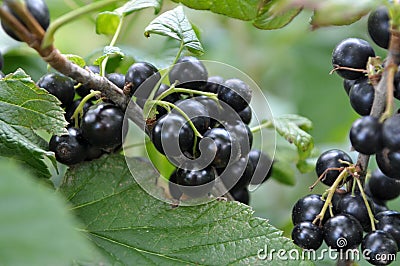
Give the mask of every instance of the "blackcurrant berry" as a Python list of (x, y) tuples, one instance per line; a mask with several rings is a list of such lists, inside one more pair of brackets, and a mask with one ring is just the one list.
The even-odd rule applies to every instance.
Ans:
[(206, 132), (203, 136), (204, 138), (208, 138), (212, 140), (211, 142), (207, 143), (208, 145), (207, 150), (211, 150), (215, 152), (214, 158), (212, 162), (212, 165), (218, 168), (223, 168), (227, 166), (229, 162), (231, 157), (232, 143), (232, 138), (230, 134), (226, 129), (220, 128), (212, 128)]
[(118, 73), (111, 73), (107, 75), (107, 79), (113, 83), (114, 84), (121, 89), (123, 89), (125, 84), (125, 75)]
[(71, 105), (73, 101), (75, 93), (74, 85), (74, 81), (68, 77), (58, 73), (50, 73), (41, 77), (37, 83), (39, 87), (43, 88), (60, 100), (62, 107), (67, 107)]
[(363, 116), (369, 115), (371, 111), (373, 102), (374, 100), (374, 89), (367, 78), (363, 78), (356, 80), (354, 84), (351, 88), (349, 94), (350, 99), (350, 103), (354, 110), (359, 114)]
[(217, 126), (218, 124), (218, 119), (219, 121), (222, 115), (223, 115), (221, 111), (223, 111), (222, 110), (219, 105), (216, 101), (206, 96), (197, 96), (199, 97), (192, 98), (200, 103), (205, 107), (209, 114), (210, 122), (210, 123), (209, 127), (212, 128)]
[(151, 138), (154, 145), (159, 152), (165, 155), (166, 154), (173, 157), (182, 155), (180, 153), (192, 151), (194, 142), (194, 133), (191, 127), (188, 125), (186, 120), (182, 116), (175, 114), (171, 113), (161, 117), (155, 124), (152, 130)]
[[(316, 219), (316, 217), (321, 211), (325, 202), (321, 197), (321, 195), (317, 194), (312, 194), (305, 196), (297, 201), (293, 207), (292, 212), (292, 221), (294, 225), (307, 221), (312, 222)], [(324, 223), (329, 217), (329, 212), (326, 212), (324, 217), (322, 221)]]
[[(24, 0), (27, 9), (36, 20), (45, 31), (48, 27), (50, 23), (50, 19), (49, 10), (44, 0)], [(1, 24), (1, 25), (4, 30), (9, 36), (18, 41), (22, 41), (20, 39), (13, 31), (9, 26), (5, 24), (3, 20), (2, 19)], [(26, 26), (22, 19), (20, 19), (18, 15), (9, 8), (7, 4), (4, 4), (3, 7), (7, 13), (10, 13), (19, 20), (22, 24)]]
[(384, 121), (383, 125), (382, 126), (382, 137), (384, 146), (390, 149), (391, 150), (399, 150), (400, 148), (400, 114), (396, 114)]
[(352, 80), (344, 79), (343, 82), (343, 87), (347, 94), (348, 95), (349, 95), (351, 87), (353, 86), (356, 81), (357, 80)]
[(376, 225), (376, 229), (385, 231), (386, 232), (390, 234), (396, 242), (399, 248), (400, 248), (400, 213), (396, 211), (390, 210), (386, 210), (388, 211), (381, 212), (376, 215), (375, 218), (377, 221)]
[(323, 227), (324, 237), (325, 243), (330, 247), (334, 249), (341, 250), (345, 250), (354, 248), (358, 246), (362, 241), (363, 233), (363, 229), (361, 225), (358, 220), (350, 215), (344, 214), (339, 214), (333, 217), (332, 217), (326, 221)]
[(204, 91), (213, 93), (217, 94), (218, 92), (219, 87), (223, 84), (225, 80), (222, 77), (218, 76), (212, 76), (208, 78), (206, 86), (204, 87)]
[(227, 104), (237, 112), (239, 112), (246, 108), (249, 104), (251, 100), (252, 96), (252, 91), (250, 87), (243, 81), (239, 79), (228, 79), (219, 87), (218, 92), (218, 98)]
[[(175, 103), (176, 106), (188, 116), (196, 128), (200, 133), (201, 134), (208, 130), (210, 123), (210, 119), (209, 114), (205, 106), (198, 101), (194, 99), (184, 99), (186, 100), (181, 100)], [(180, 112), (173, 108), (172, 113), (179, 114), (180, 114)]]
[(387, 49), (389, 45), (390, 35), (390, 20), (388, 10), (386, 6), (382, 6), (371, 12), (368, 18), (368, 32), (373, 41), (379, 46), (383, 48)]
[(84, 161), (87, 155), (87, 151), (88, 143), (83, 137), (80, 130), (71, 126), (68, 130), (68, 134), (59, 136), (52, 136), (49, 143), (49, 150), (55, 153), (56, 160), (61, 163), (68, 165), (76, 164)]
[(224, 168), (216, 168), (217, 172), (225, 186), (229, 190), (233, 189), (234, 190), (238, 190), (244, 188), (248, 186), (253, 172), (253, 165), (245, 158), (240, 158), (239, 160), (231, 164)]
[[(232, 123), (223, 123), (222, 126), (225, 126), (226, 130), (231, 134), (233, 142), (234, 148), (238, 147), (239, 157), (243, 157), (247, 156), (251, 149), (253, 142), (253, 135), (249, 126), (245, 124), (240, 120), (239, 120)], [(234, 155), (236, 156), (236, 149)]]
[[(332, 56), (332, 64), (335, 68), (336, 66), (357, 69), (366, 69), (366, 67), (369, 57), (375, 57), (375, 53), (373, 49), (370, 44), (366, 41), (362, 39), (356, 38), (350, 38), (343, 40), (334, 48)], [(354, 80), (360, 78), (365, 74), (356, 71), (340, 69), (336, 71), (342, 78)]]
[[(72, 117), (76, 109), (79, 105), (81, 103), (82, 99), (78, 99), (74, 101), (73, 101), (71, 105), (69, 105), (66, 109), (65, 115), (64, 115), (67, 122), (71, 123), (69, 124), (74, 124), (74, 119), (72, 119)], [(87, 112), (86, 111), (94, 104), (90, 101), (86, 101), (83, 107), (83, 114)], [(79, 123), (80, 125), (80, 120)]]
[[(358, 220), (365, 231), (370, 231), (371, 229), (370, 217), (369, 217), (367, 208), (365, 205), (362, 195), (359, 193), (354, 193), (354, 195), (351, 193), (347, 193), (347, 194), (343, 196), (339, 203), (338, 208), (339, 212), (343, 214), (348, 214), (352, 216)], [(372, 211), (373, 212), (374, 212), (373, 205), (371, 200), (368, 200), (368, 202)]]
[(400, 179), (400, 150), (397, 150), (393, 151), (386, 148), (384, 148), (376, 154), (376, 161), (378, 165), (380, 170), (386, 175), (392, 178), (399, 179)]
[(372, 172), (371, 176), (368, 180), (368, 187), (370, 191), (372, 197), (382, 201), (392, 200), (396, 198), (400, 195), (400, 180), (394, 179), (389, 177), (385, 175), (378, 169), (376, 169), (376, 170)]
[(103, 149), (114, 149), (122, 144), (123, 137), (127, 132), (127, 128), (124, 127), (124, 114), (122, 110), (118, 107), (112, 104), (108, 103), (101, 103), (91, 106), (83, 116), (81, 124), (82, 134), (88, 141), (92, 146)]
[(243, 187), (245, 188), (238, 189), (234, 189), (229, 191), (229, 192), (234, 199), (235, 200), (244, 204), (249, 205), (250, 199), (250, 197), (249, 192), (247, 187)]
[(175, 65), (174, 65), (169, 73), (169, 80), (171, 84), (177, 82), (176, 86), (179, 87), (184, 86), (185, 88), (197, 90), (203, 90), (203, 88), (206, 84), (208, 76), (208, 73), (206, 68), (201, 61), (199, 61), (196, 57), (188, 56), (184, 56), (179, 59)]
[[(76, 93), (83, 98), (89, 94), (91, 89), (87, 86), (82, 84), (76, 88)], [(100, 70), (99, 66), (89, 65), (84, 68), (91, 72), (95, 74), (100, 74)]]
[(311, 222), (307, 221), (308, 222), (302, 222), (298, 224), (295, 225), (293, 229), (291, 234), (293, 242), (300, 247), (309, 250), (316, 250), (322, 245), (323, 239), (323, 232), (321, 228)]
[(349, 166), (345, 163), (339, 162), (342, 161), (352, 163), (352, 160), (348, 154), (341, 150), (336, 149), (332, 149), (325, 152), (320, 155), (317, 161), (316, 166), (316, 173), (319, 178), (323, 173), (324, 175), (321, 180), (325, 185), (331, 186), (335, 181), (340, 174), (340, 170), (329, 169), (332, 168), (338, 168), (345, 167)]
[(180, 190), (185, 194), (193, 198), (201, 197), (206, 195), (210, 192), (214, 185), (215, 175), (215, 169), (212, 167), (208, 167), (201, 170), (192, 170), (178, 169), (176, 174), (177, 176), (177, 184), (181, 185)]
[(247, 107), (238, 113), (240, 118), (241, 118), (242, 122), (248, 125), (248, 123), (249, 125), (252, 117), (252, 111), (250, 106), (247, 106)]
[(182, 192), (179, 188), (179, 185), (177, 185), (177, 170), (173, 170), (175, 171), (170, 175), (169, 180), (169, 184), (168, 182), (169, 188), (169, 192), (172, 197), (173, 198), (179, 200), (181, 197), (183, 193)]
[(392, 237), (391, 235), (382, 230), (378, 230), (369, 233), (365, 236), (361, 244), (361, 248), (362, 252), (366, 255), (366, 260), (370, 263), (374, 265), (388, 265), (395, 260), (397, 251), (398, 249), (396, 241)]
[(260, 150), (251, 150), (248, 155), (248, 159), (251, 164), (252, 162), (253, 168), (253, 174), (251, 179), (250, 184), (254, 185), (258, 185), (265, 182), (267, 180), (268, 180), (272, 173), (272, 169), (273, 161), (268, 155)]
[(350, 131), (350, 140), (352, 145), (355, 150), (361, 153), (369, 155), (375, 154), (377, 152), (382, 148), (382, 125), (377, 118), (370, 116), (365, 116), (356, 120), (353, 124)]
[(125, 76), (125, 81), (130, 87), (130, 96), (134, 95), (140, 86), (139, 92), (137, 93), (143, 94), (150, 93), (162, 77), (155, 66), (147, 62), (138, 62), (131, 65), (128, 70)]

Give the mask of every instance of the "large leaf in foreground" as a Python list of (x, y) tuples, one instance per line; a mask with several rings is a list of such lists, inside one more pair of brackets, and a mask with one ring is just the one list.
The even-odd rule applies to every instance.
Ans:
[(93, 257), (92, 248), (84, 235), (76, 230), (76, 222), (71, 213), (67, 211), (66, 202), (51, 190), (31, 180), (31, 176), (18, 168), (13, 164), (3, 158), (0, 163), (0, 265), (70, 265), (76, 259), (86, 259)]
[(63, 110), (59, 105), (59, 101), (53, 96), (47, 93), (45, 90), (37, 88), (32, 80), (21, 70), (17, 70), (14, 74), (10, 74), (5, 78), (0, 80), (0, 156), (11, 157), (23, 162), (38, 175), (44, 177), (49, 177), (50, 175), (46, 166), (42, 160), (44, 156), (50, 156), (53, 154), (46, 151), (47, 145), (35, 132), (35, 130), (44, 130), (51, 134), (60, 134), (64, 132), (66, 123), (63, 114)]
[[(253, 217), (253, 212), (248, 206), (233, 202), (214, 201), (210, 203), (198, 206), (173, 208), (168, 204), (154, 198), (148, 194), (137, 184), (127, 168), (125, 159), (119, 154), (101, 158), (91, 163), (86, 163), (70, 169), (61, 190), (71, 202), (76, 213), (86, 227), (84, 228), (96, 244), (103, 252), (111, 264), (138, 265), (187, 265), (270, 264), (269, 260), (260, 260), (257, 256), (258, 251), (265, 248), (290, 250), (295, 248), (294, 244), (289, 239), (282, 237), (281, 232), (270, 225), (264, 219)], [(149, 163), (138, 159), (131, 159), (135, 176), (145, 182), (154, 182), (157, 175), (153, 172), (152, 167)], [(309, 262), (275, 260), (274, 265), (309, 265)]]

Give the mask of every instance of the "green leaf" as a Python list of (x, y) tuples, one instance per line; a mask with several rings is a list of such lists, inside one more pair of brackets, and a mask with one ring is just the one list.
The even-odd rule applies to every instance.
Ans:
[(302, 9), (301, 7), (292, 8), (282, 11), (274, 10), (274, 6), (280, 3), (281, 0), (273, 0), (265, 2), (267, 3), (261, 7), (257, 16), (254, 20), (253, 23), (254, 26), (260, 29), (269, 30), (282, 28), (288, 24), (299, 14)]
[(214, 13), (225, 15), (230, 17), (246, 21), (249, 21), (255, 19), (257, 15), (260, 0), (221, 0), (172, 0), (175, 2), (181, 3), (191, 8), (199, 10), (209, 10)]
[(273, 165), (272, 174), (271, 178), (281, 183), (286, 185), (293, 186), (296, 184), (296, 179), (294, 170), (290, 164), (284, 161), (276, 160)]
[(69, 54), (64, 54), (64, 55), (67, 59), (71, 61), (75, 64), (83, 68), (84, 66), (85, 68), (86, 64), (85, 60), (81, 57), (77, 55)]
[(203, 48), (190, 22), (185, 14), (182, 6), (179, 6), (174, 9), (166, 12), (162, 14), (152, 21), (146, 28), (144, 33), (146, 37), (150, 37), (151, 34), (157, 34), (170, 37), (179, 41), (190, 51), (195, 54), (200, 54), (204, 53)]
[(119, 47), (111, 46), (107, 46), (104, 48), (103, 55), (98, 58), (94, 61), (94, 65), (101, 65), (104, 60), (108, 57), (114, 55), (120, 56), (122, 58), (124, 57), (124, 53), (122, 51)]
[(121, 15), (115, 12), (112, 12), (107, 11), (100, 13), (96, 18), (96, 33), (99, 34), (110, 35), (114, 35), (120, 23), (121, 19)]
[(63, 111), (58, 100), (43, 89), (39, 89), (31, 79), (21, 70), (17, 70), (15, 73), (7, 75), (4, 79), (0, 80), (0, 156), (11, 157), (19, 161), (21, 161), (37, 175), (41, 177), (50, 177), (46, 164), (42, 161), (43, 156), (47, 156), (54, 161), (53, 153), (47, 151), (47, 143), (36, 134), (34, 130), (44, 130), (51, 134), (62, 134), (66, 132), (65, 127), (67, 123), (64, 118)]
[[(65, 181), (60, 189), (70, 201), (76, 214), (82, 221), (90, 237), (108, 259), (110, 264), (137, 265), (186, 265), (271, 264), (268, 260), (263, 261), (257, 258), (257, 253), (266, 247), (286, 250), (297, 249), (290, 239), (282, 237), (282, 232), (270, 225), (264, 219), (253, 217), (253, 212), (248, 206), (234, 202), (214, 201), (206, 204), (195, 206), (182, 206), (175, 208), (168, 204), (154, 198), (145, 192), (135, 181), (126, 165), (125, 157), (119, 155), (109, 155), (92, 162), (70, 168), (66, 175)], [(154, 183), (157, 174), (153, 172), (151, 164), (144, 160), (132, 158), (130, 164), (135, 177), (143, 182)], [(293, 261), (283, 261), (275, 260), (274, 265), (313, 265), (309, 262)], [(162, 190), (157, 190), (162, 196)]]
[(71, 265), (72, 261), (76, 259), (88, 259), (95, 256), (91, 250), (94, 250), (83, 234), (76, 231), (77, 223), (71, 212), (67, 211), (67, 206), (65, 201), (58, 194), (42, 185), (37, 182), (33, 182), (31, 176), (17, 167), (14, 163), (3, 159), (0, 163), (0, 211), (1, 215), (0, 222), (0, 258), (2, 265)]
[(131, 0), (126, 3), (121, 7), (115, 10), (118, 14), (128, 15), (128, 14), (147, 8), (154, 7), (155, 10), (155, 14), (157, 14), (161, 11), (162, 0)]

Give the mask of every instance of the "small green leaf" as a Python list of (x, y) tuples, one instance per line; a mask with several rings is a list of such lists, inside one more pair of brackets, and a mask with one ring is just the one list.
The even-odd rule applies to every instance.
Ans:
[(96, 18), (96, 33), (98, 34), (111, 35), (111, 36), (115, 34), (120, 23), (121, 19), (121, 15), (115, 12), (112, 12), (107, 11), (100, 13)]
[[(272, 261), (259, 259), (257, 255), (264, 248), (277, 250), (282, 249), (287, 250), (298, 249), (291, 240), (282, 236), (282, 232), (273, 227), (264, 219), (253, 217), (253, 211), (248, 206), (235, 202), (214, 201), (206, 204), (195, 206), (181, 206), (174, 208), (168, 204), (154, 198), (148, 194), (137, 184), (126, 166), (125, 158), (120, 155), (109, 155), (92, 162), (86, 163), (70, 168), (60, 189), (70, 201), (75, 212), (85, 226), (84, 230), (109, 260), (109, 264), (136, 265), (228, 265), (232, 264), (241, 265), (270, 265)], [(141, 159), (126, 158), (131, 161), (132, 170), (136, 178), (144, 182), (153, 183), (158, 175), (152, 169), (152, 165)], [(314, 265), (310, 262), (289, 260), (283, 261), (275, 259), (273, 265)]]
[(296, 184), (295, 172), (290, 163), (288, 163), (284, 161), (276, 160), (273, 165), (272, 174), (271, 178), (281, 183), (286, 185), (293, 186)]
[(179, 6), (174, 9), (166, 12), (162, 14), (151, 22), (146, 28), (144, 33), (146, 37), (150, 37), (150, 34), (157, 34), (170, 37), (179, 41), (190, 51), (195, 54), (200, 54), (204, 53), (203, 48), (190, 22), (185, 14), (182, 6)]
[(280, 2), (280, 0), (272, 0), (268, 1), (261, 7), (257, 16), (253, 21), (253, 25), (257, 28), (267, 30), (278, 29), (283, 27), (290, 23), (300, 12), (303, 9), (298, 7), (289, 9), (282, 11), (274, 10), (274, 6)]
[(115, 10), (118, 14), (127, 15), (136, 11), (138, 11), (147, 8), (153, 7), (155, 10), (155, 14), (157, 14), (161, 11), (162, 0), (131, 0), (126, 3), (121, 7)]
[(50, 177), (47, 167), (42, 160), (43, 156), (47, 156), (54, 161), (53, 153), (47, 151), (47, 143), (36, 134), (34, 130), (44, 130), (51, 134), (56, 135), (66, 133), (65, 127), (67, 123), (64, 118), (64, 112), (60, 106), (60, 102), (53, 96), (43, 89), (38, 88), (32, 80), (21, 70), (17, 70), (15, 73), (7, 75), (4, 79), (0, 80), (0, 156), (11, 157), (26, 164), (29, 169), (33, 170), (36, 175), (43, 177)]
[(252, 20), (256, 18), (260, 0), (232, 0), (228, 1), (214, 0), (172, 0), (175, 2), (181, 3), (184, 5), (194, 9), (201, 10), (209, 10), (214, 13), (225, 15), (230, 17), (246, 21)]
[(85, 68), (86, 64), (85, 60), (81, 57), (77, 55), (69, 54), (64, 54), (65, 57), (72, 62), (77, 65), (83, 68), (84, 66)]
[(104, 48), (103, 55), (98, 58), (94, 61), (94, 65), (101, 65), (105, 58), (110, 57), (108, 56), (116, 55), (121, 57), (122, 58), (124, 57), (124, 53), (122, 51), (119, 47), (111, 46), (107, 46)]
[(76, 230), (77, 223), (71, 212), (67, 211), (67, 205), (60, 195), (40, 184), (32, 181), (32, 177), (23, 171), (10, 161), (3, 158), (0, 162), (0, 211), (1, 215), (0, 222), (0, 258), (2, 265), (70, 265), (76, 259), (88, 259), (96, 256), (92, 252), (92, 247), (83, 234)]

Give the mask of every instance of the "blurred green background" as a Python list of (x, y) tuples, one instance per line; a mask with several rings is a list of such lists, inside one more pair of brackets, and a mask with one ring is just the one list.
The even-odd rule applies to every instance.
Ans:
[[(293, 113), (307, 117), (313, 121), (314, 127), (311, 133), (314, 138), (317, 149), (323, 151), (332, 148), (342, 148), (356, 158), (357, 154), (350, 151), (348, 132), (352, 123), (358, 116), (352, 109), (347, 96), (342, 86), (342, 81), (336, 74), (330, 75), (331, 65), (331, 52), (337, 43), (346, 37), (359, 37), (372, 42), (367, 34), (366, 17), (350, 26), (322, 28), (312, 32), (309, 26), (310, 12), (304, 11), (291, 23), (283, 29), (271, 31), (264, 31), (254, 28), (250, 23), (228, 18), (205, 11), (196, 11), (185, 8), (186, 15), (199, 29), (206, 53), (200, 58), (221, 62), (235, 67), (246, 73), (260, 86), (268, 100), (274, 115)], [(251, 204), (257, 216), (268, 218), (273, 225), (283, 230), (288, 237), (291, 229), (291, 209), (296, 201), (310, 192), (308, 188), (316, 179), (315, 173), (303, 174), (296, 171), (296, 185), (291, 187), (279, 183), (274, 180), (270, 180), (251, 194)], [(165, 67), (171, 62), (178, 44), (163, 37), (152, 36), (146, 40), (143, 34), (144, 29), (155, 16), (153, 10), (145, 10), (129, 17), (117, 44), (128, 54), (140, 60), (147, 60), (154, 63), (159, 67)], [(63, 53), (82, 55), (89, 64), (110, 41), (110, 37), (95, 35), (94, 16), (86, 17), (65, 26), (56, 34), (56, 46)], [(5, 55), (5, 67), (4, 72), (8, 73), (22, 67), (36, 80), (47, 71), (46, 66), (34, 52), (24, 45), (15, 42), (0, 31), (0, 51)], [(53, 0), (47, 1), (53, 19), (74, 8), (74, 2), (70, 0)], [(162, 12), (177, 5), (169, 1), (165, 1)], [(376, 53), (384, 57), (385, 51), (373, 44)], [(396, 200), (389, 203), (390, 207), (398, 209), (400, 201)], [(116, 70), (123, 72), (131, 61), (126, 60), (125, 65)], [(314, 192), (319, 193), (326, 189), (320, 184)]]

